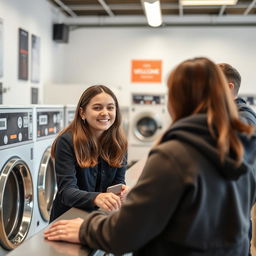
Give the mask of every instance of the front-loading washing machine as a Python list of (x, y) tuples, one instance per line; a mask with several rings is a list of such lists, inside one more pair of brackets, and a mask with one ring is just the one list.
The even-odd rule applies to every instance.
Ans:
[(123, 106), (120, 107), (121, 117), (121, 124), (124, 132), (128, 139), (129, 125), (129, 107), (123, 107), (125, 106), (121, 107)]
[(33, 170), (37, 178), (36, 186), (35, 191), (35, 218), (33, 218), (33, 224), (35, 227), (35, 232), (39, 231), (48, 225), (51, 208), (57, 189), (56, 177), (55, 173), (53, 160), (51, 158), (51, 146), (56, 136), (63, 128), (64, 107), (59, 105), (38, 105), (34, 107), (34, 113), (33, 111), (34, 119), (34, 159)]
[(65, 105), (64, 108), (64, 127), (66, 127), (73, 121), (75, 114), (76, 110), (76, 106), (74, 105)]
[(167, 113), (167, 109), (165, 99), (165, 94), (139, 94), (135, 93), (137, 94), (132, 94), (132, 98), (130, 110), (130, 125), (128, 139), (128, 162), (129, 166), (146, 156), (154, 144), (160, 137), (164, 131), (170, 123), (170, 119)]
[(23, 107), (1, 106), (0, 109), (0, 223), (0, 243), (2, 248), (10, 250), (15, 248), (25, 240), (25, 238), (30, 236), (34, 205), (33, 180), (32, 174), (33, 164), (33, 135), (32, 108)]

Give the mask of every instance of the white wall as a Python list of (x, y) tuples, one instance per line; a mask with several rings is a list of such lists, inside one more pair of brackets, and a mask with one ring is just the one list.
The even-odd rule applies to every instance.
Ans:
[[(71, 22), (46, 0), (0, 0), (0, 16), (4, 23), (4, 77), (0, 80), (4, 86), (11, 89), (4, 96), (4, 104), (30, 104), (30, 90), (32, 86), (39, 88), (39, 97), (40, 103), (75, 104), (83, 90), (91, 84), (105, 84), (111, 87), (118, 95), (122, 105), (130, 105), (129, 91), (166, 91), (165, 81), (170, 70), (181, 61), (188, 58), (198, 56), (206, 56), (217, 62), (227, 62), (235, 66), (240, 72), (243, 78), (241, 93), (255, 93), (254, 76), (254, 69), (256, 62), (256, 53), (254, 49), (256, 44), (256, 27), (166, 27), (156, 29), (148, 28), (81, 28), (70, 32), (70, 39), (68, 44), (62, 44), (54, 43), (52, 39), (52, 23), (57, 22)], [(41, 76), (40, 83), (31, 83), (29, 74), (29, 81), (18, 80), (18, 31), (20, 27), (28, 31), (31, 38), (32, 33), (41, 38)], [(163, 63), (163, 80), (161, 84), (131, 84), (131, 59), (161, 59)], [(31, 54), (31, 43), (29, 39), (29, 48)]]
[[(255, 93), (255, 79), (254, 75), (256, 63), (256, 53), (255, 49), (256, 41), (256, 27), (208, 27), (169, 27), (157, 29), (145, 28), (81, 28), (71, 32), (69, 44), (63, 46), (65, 51), (64, 58), (65, 65), (63, 75), (63, 95), (69, 103), (76, 103), (67, 84), (72, 83), (73, 90), (82, 90), (81, 83), (85, 88), (89, 85), (102, 83), (115, 88), (120, 92), (121, 103), (129, 104), (128, 92), (136, 90), (144, 91), (151, 90), (165, 90), (165, 81), (170, 70), (181, 61), (191, 57), (200, 56), (206, 56), (217, 62), (226, 62), (236, 67), (240, 72), (242, 76), (242, 84), (241, 93)], [(157, 84), (132, 84), (130, 80), (131, 74), (131, 59), (163, 59), (163, 82), (161, 85)], [(47, 102), (47, 91), (44, 100)], [(74, 84), (80, 84), (76, 87)], [(57, 101), (61, 101), (61, 97)]]
[[(43, 90), (45, 83), (53, 82), (60, 82), (60, 78), (62, 73), (62, 63), (61, 59), (62, 53), (62, 45), (53, 42), (52, 37), (52, 24), (55, 22), (61, 22), (64, 18), (64, 16), (46, 0), (0, 0), (0, 16), (3, 20), (4, 56), (4, 76), (0, 81), (3, 82), (3, 87), (10, 89), (3, 96), (3, 104), (31, 104), (31, 87), (39, 87), (39, 101), (43, 103)], [(28, 81), (18, 80), (18, 29), (21, 28), (29, 32), (29, 77)], [(40, 37), (41, 44), (40, 55), (41, 62), (40, 69), (40, 83), (31, 83), (30, 81), (31, 41), (31, 34), (33, 34)]]

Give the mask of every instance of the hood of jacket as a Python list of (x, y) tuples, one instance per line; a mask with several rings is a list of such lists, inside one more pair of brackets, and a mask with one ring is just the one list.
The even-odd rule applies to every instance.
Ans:
[(217, 150), (217, 141), (211, 135), (208, 129), (207, 120), (206, 114), (195, 114), (177, 121), (166, 131), (162, 138), (161, 143), (171, 140), (177, 140), (188, 144), (192, 146), (208, 159), (214, 164), (216, 165), (219, 171), (226, 179), (235, 180), (248, 171), (248, 169), (255, 168), (256, 170), (256, 138), (255, 134), (250, 137), (242, 134), (238, 134), (244, 147), (244, 155), (243, 162), (238, 168), (233, 155), (231, 154), (226, 156), (223, 162), (220, 161), (220, 156)]

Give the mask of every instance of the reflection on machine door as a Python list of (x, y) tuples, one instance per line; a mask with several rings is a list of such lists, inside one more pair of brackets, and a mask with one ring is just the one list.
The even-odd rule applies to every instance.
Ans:
[(136, 127), (135, 132), (136, 137), (141, 140), (153, 137), (157, 131), (158, 127), (156, 120), (150, 117), (144, 117), (137, 121), (137, 123)]
[(57, 185), (56, 178), (53, 161), (52, 161), (50, 153), (51, 149), (49, 146), (43, 155), (42, 160), (40, 166), (38, 177), (38, 200), (39, 210), (41, 215), (44, 220), (48, 222), (49, 221), (50, 213), (53, 201), (55, 197), (57, 190)]
[(1, 172), (0, 179), (0, 187), (5, 189), (0, 191), (0, 221), (3, 223), (0, 223), (0, 229), (1, 243), (4, 248), (8, 249), (12, 249), (16, 247), (24, 240), (28, 232), (30, 224), (32, 218), (33, 204), (33, 189), (32, 178), (28, 167), (25, 162), (18, 158), (13, 158), (6, 163)]
[(160, 133), (162, 128), (162, 124), (163, 120), (160, 119), (161, 113), (157, 113), (145, 111), (143, 111), (139, 113), (134, 118), (132, 126), (135, 139), (138, 141), (134, 143), (138, 144), (150, 144), (158, 137)]

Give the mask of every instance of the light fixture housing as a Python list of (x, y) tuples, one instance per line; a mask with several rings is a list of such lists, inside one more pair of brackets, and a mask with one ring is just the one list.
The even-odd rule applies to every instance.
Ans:
[(160, 0), (141, 0), (142, 3), (144, 7), (145, 13), (147, 20), (148, 24), (153, 27), (157, 27), (161, 25), (162, 23), (162, 17), (160, 5)]
[(237, 2), (237, 0), (180, 0), (180, 4), (183, 6), (193, 6), (198, 5), (196, 6), (209, 5), (235, 5)]

